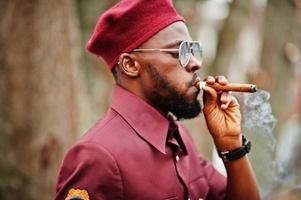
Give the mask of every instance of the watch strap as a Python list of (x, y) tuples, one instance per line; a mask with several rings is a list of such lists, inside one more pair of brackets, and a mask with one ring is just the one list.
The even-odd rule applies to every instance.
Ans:
[(242, 139), (243, 143), (242, 147), (229, 151), (222, 151), (224, 152), (218, 151), (218, 154), (223, 160), (228, 161), (236, 160), (242, 157), (248, 153), (250, 152), (251, 148), (251, 142), (243, 135), (242, 134)]

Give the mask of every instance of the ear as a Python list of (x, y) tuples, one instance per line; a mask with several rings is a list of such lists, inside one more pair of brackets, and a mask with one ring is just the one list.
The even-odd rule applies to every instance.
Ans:
[(138, 61), (136, 59), (135, 55), (127, 53), (122, 53), (119, 58), (119, 63), (118, 63), (120, 67), (121, 72), (125, 74), (130, 77), (138, 77), (140, 72), (140, 65)]

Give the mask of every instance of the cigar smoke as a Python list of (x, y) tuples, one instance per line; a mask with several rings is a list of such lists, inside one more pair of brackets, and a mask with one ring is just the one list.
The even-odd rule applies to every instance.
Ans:
[(301, 199), (301, 164), (300, 160), (301, 156), (301, 139), (300, 141), (301, 135), (301, 125), (300, 116), (294, 115), (288, 119), (280, 130), (278, 142), (277, 146), (276, 159), (277, 164), (275, 180), (274, 179), (275, 184), (274, 185), (275, 189), (272, 193), (274, 194), (285, 190), (289, 192), (287, 200), (294, 195), (295, 199)]
[(255, 93), (237, 93), (233, 95), (238, 99), (240, 105), (242, 117), (242, 133), (246, 135), (253, 143), (251, 152), (249, 155), (251, 162), (259, 180), (261, 191), (261, 196), (265, 199), (273, 189), (276, 166), (276, 163), (274, 159), (274, 156), (276, 148), (276, 140), (273, 134), (273, 130), (277, 122), (277, 120), (272, 113), (271, 103), (269, 103), (270, 95), (269, 93), (263, 90), (259, 90)]

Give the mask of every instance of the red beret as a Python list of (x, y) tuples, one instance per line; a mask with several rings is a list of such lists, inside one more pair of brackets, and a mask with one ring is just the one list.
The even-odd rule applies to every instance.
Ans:
[(92, 53), (102, 57), (107, 63), (111, 71), (118, 61), (120, 55), (125, 52), (129, 52), (138, 47), (158, 32), (176, 21), (184, 21), (184, 18), (178, 15), (173, 5), (172, 0), (123, 0), (102, 14), (99, 19), (95, 27), (93, 34), (87, 44), (86, 48)]

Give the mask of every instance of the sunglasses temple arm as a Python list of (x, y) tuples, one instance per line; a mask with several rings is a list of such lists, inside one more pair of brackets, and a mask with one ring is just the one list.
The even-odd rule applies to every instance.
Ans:
[(144, 51), (155, 51), (170, 52), (177, 52), (180, 50), (178, 49), (136, 49), (132, 50), (135, 52)]

